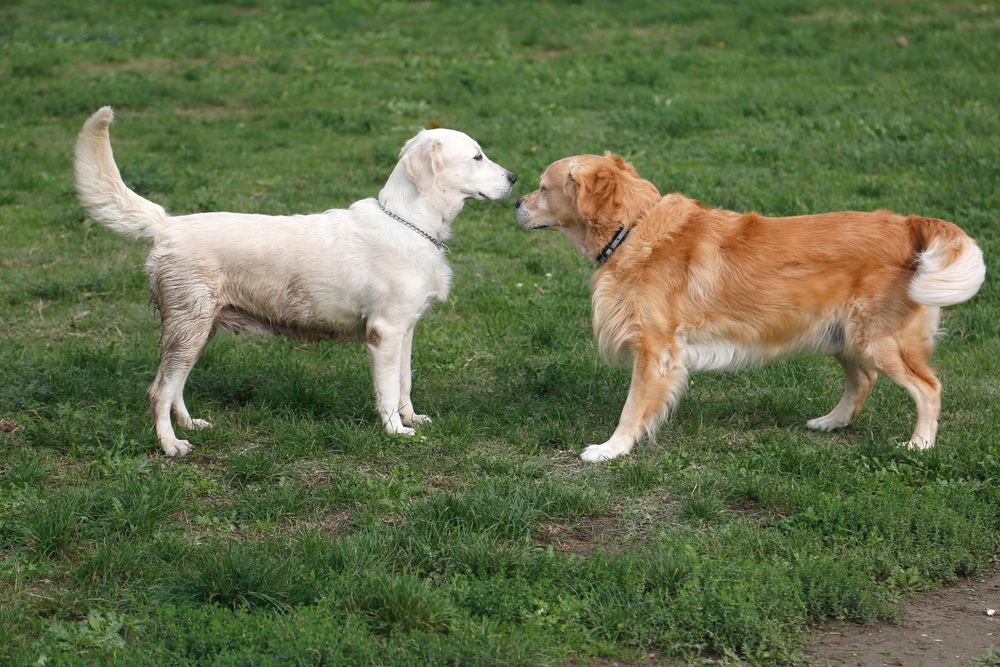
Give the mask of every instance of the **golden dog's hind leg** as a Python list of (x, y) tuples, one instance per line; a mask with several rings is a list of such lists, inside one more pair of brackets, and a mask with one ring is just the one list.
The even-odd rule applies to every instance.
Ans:
[(877, 373), (864, 368), (857, 363), (841, 355), (835, 356), (843, 369), (846, 377), (846, 386), (842, 397), (834, 409), (828, 415), (807, 421), (807, 427), (813, 429), (827, 431), (846, 426), (860, 411), (872, 387), (877, 379)]
[(679, 349), (672, 355), (669, 346), (656, 350), (650, 350), (647, 346), (636, 345), (633, 354), (633, 371), (629, 393), (617, 427), (611, 438), (603, 444), (588, 446), (581, 455), (581, 459), (590, 462), (609, 460), (630, 452), (635, 442), (645, 433), (652, 436), (661, 422), (668, 416), (670, 410), (678, 401), (686, 385), (687, 370), (680, 362)]
[(937, 430), (940, 410), (941, 384), (926, 361), (926, 355), (923, 350), (907, 349), (895, 344), (891, 350), (882, 355), (880, 370), (888, 377), (907, 391), (915, 402), (917, 411), (917, 422), (909, 444), (910, 449), (926, 449), (934, 446)]

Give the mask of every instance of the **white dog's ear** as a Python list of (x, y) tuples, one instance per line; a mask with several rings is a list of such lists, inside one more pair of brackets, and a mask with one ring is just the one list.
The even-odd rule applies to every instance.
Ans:
[(426, 194), (434, 185), (438, 169), (442, 166), (442, 146), (440, 140), (434, 140), (429, 142), (425, 141), (404, 148), (403, 162), (405, 170), (421, 194)]

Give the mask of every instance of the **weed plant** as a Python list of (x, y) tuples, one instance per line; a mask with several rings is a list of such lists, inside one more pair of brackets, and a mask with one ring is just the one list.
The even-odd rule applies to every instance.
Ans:
[[(37, 0), (0, 6), (0, 461), (0, 663), (18, 665), (581, 665), (657, 658), (774, 666), (798, 661), (812, 631), (830, 618), (863, 623), (897, 619), (900, 599), (982, 571), (997, 559), (1000, 513), (997, 351), (1000, 320), (997, 157), (1000, 152), (1000, 7), (983, 2), (672, 2), (311, 2), (304, 0), (244, 0), (234, 3)], [(804, 358), (727, 375), (694, 375), (673, 420), (624, 460), (584, 466), (575, 455), (612, 432), (628, 389), (628, 371), (601, 364), (590, 333), (589, 265), (559, 234), (521, 232), (511, 208), (549, 162), (572, 153), (620, 152), (664, 192), (680, 191), (707, 204), (774, 215), (879, 207), (954, 220), (980, 242), (988, 265), (987, 283), (972, 301), (944, 311), (936, 361), (945, 390), (939, 443), (927, 453), (904, 448), (915, 417), (910, 397), (889, 382), (879, 382), (854, 425), (833, 434), (808, 432), (803, 422), (832, 408), (843, 389), (841, 370), (830, 359)], [(125, 182), (174, 213), (227, 210), (280, 214), (321, 211), (377, 194), (405, 141), (420, 128), (439, 125), (466, 131), (520, 178), (508, 203), (469, 202), (454, 224), (452, 294), (419, 323), (414, 346), (414, 401), (435, 420), (412, 439), (385, 436), (372, 407), (373, 388), (364, 347), (221, 335), (212, 342), (188, 381), (187, 404), (216, 427), (185, 434), (197, 449), (172, 461), (159, 454), (145, 402), (158, 358), (158, 319), (147, 298), (143, 248), (88, 221), (75, 199), (71, 160), (75, 136), (87, 116), (106, 103), (119, 112), (111, 137)]]

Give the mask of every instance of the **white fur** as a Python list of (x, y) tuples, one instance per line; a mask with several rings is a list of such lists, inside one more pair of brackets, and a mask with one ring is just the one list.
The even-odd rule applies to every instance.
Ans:
[[(170, 419), (171, 409), (180, 427), (201, 429), (210, 423), (190, 418), (183, 400), (184, 380), (215, 330), (286, 335), (306, 339), (365, 340), (369, 348), (378, 410), (388, 433), (415, 435), (412, 426), (430, 419), (415, 412), (410, 402), (412, 337), (415, 324), (433, 301), (446, 299), (452, 274), (443, 254), (432, 242), (383, 212), (374, 198), (314, 215), (272, 216), (221, 212), (168, 217), (164, 209), (131, 191), (123, 183), (113, 157), (108, 131), (114, 112), (105, 106), (86, 122), (76, 145), (76, 185), (82, 204), (98, 222), (130, 238), (152, 240), (153, 246), (146, 263), (152, 295), (163, 320), (161, 366), (149, 393), (150, 407), (160, 445), (168, 456), (187, 454), (191, 444), (176, 437)], [(450, 236), (450, 224), (469, 198), (503, 199), (510, 192), (516, 176), (486, 158), (477, 143), (463, 133), (436, 128), (420, 132), (402, 148), (399, 161), (379, 195), (381, 205), (441, 242)]]
[(828, 355), (836, 355), (844, 351), (843, 341), (830, 336), (829, 332), (839, 326), (835, 318), (828, 323), (821, 321), (815, 327), (804, 329), (799, 336), (780, 345), (742, 344), (726, 337), (724, 333), (707, 327), (700, 331), (680, 329), (675, 332), (678, 343), (682, 348), (684, 365), (691, 371), (734, 371), (747, 367), (765, 365), (792, 354), (807, 352)]
[[(934, 239), (926, 250), (918, 254), (918, 270), (908, 288), (908, 294), (915, 302), (929, 306), (947, 306), (961, 303), (973, 297), (978, 291), (985, 279), (985, 265), (981, 248), (970, 238), (960, 238), (954, 246), (950, 247), (938, 239)], [(957, 251), (958, 256), (952, 259), (952, 253)]]

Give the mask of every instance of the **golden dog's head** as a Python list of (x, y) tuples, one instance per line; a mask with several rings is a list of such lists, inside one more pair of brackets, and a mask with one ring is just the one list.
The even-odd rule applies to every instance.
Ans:
[(593, 259), (600, 250), (621, 227), (629, 227), (633, 221), (659, 200), (660, 194), (653, 184), (641, 178), (630, 164), (617, 155), (607, 152), (604, 156), (582, 155), (561, 159), (551, 164), (541, 176), (539, 189), (521, 198), (516, 205), (518, 219), (524, 230), (555, 229), (563, 232), (581, 252)]

